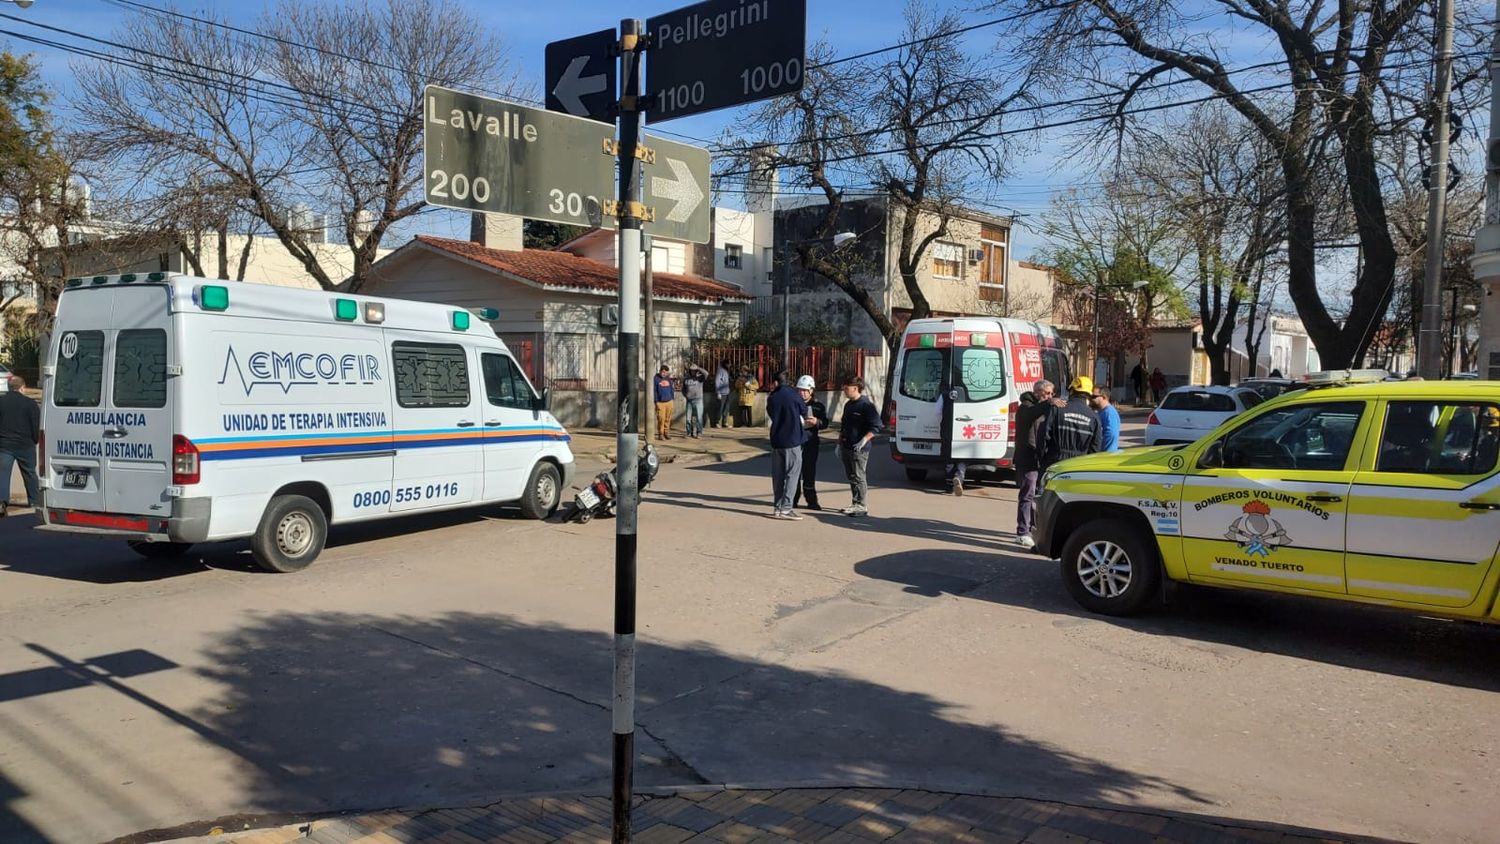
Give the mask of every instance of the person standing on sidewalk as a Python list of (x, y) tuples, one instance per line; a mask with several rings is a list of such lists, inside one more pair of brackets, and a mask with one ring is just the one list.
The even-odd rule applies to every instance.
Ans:
[(802, 448), (802, 459), (800, 481), (793, 496), (793, 508), (797, 506), (800, 500), (805, 497), (809, 510), (821, 511), (815, 486), (820, 445), (819, 431), (827, 429), (829, 425), (829, 417), (825, 404), (813, 397), (817, 382), (809, 375), (803, 375), (797, 380), (797, 390), (808, 410), (808, 416), (813, 422), (807, 429), (807, 439)]
[(656, 432), (659, 439), (664, 440), (670, 440), (670, 430), (674, 406), (675, 390), (669, 367), (663, 363), (653, 383), (654, 406), (656, 421)]
[(809, 412), (798, 391), (790, 385), (790, 372), (782, 371), (775, 376), (772, 391), (766, 400), (772, 450), (773, 518), (797, 520), (803, 518), (794, 511), (793, 496), (801, 476), (802, 446), (806, 443)]
[(732, 406), (730, 398), (731, 385), (732, 381), (730, 374), (728, 361), (721, 361), (715, 372), (714, 385), (716, 400), (712, 420), (715, 427), (722, 428), (728, 428)]
[(691, 364), (682, 378), (682, 387), (686, 405), (685, 412), (686, 434), (692, 438), (700, 438), (703, 432), (704, 416), (704, 386), (708, 374), (696, 364)]
[(1138, 405), (1144, 405), (1146, 402), (1145, 387), (1147, 376), (1144, 366), (1144, 361), (1142, 358), (1130, 372), (1130, 378), (1134, 392), (1134, 402)]
[(1119, 442), (1121, 430), (1121, 418), (1119, 412), (1112, 404), (1110, 389), (1100, 388), (1094, 392), (1093, 399), (1090, 405), (1097, 413), (1100, 421), (1101, 431), (1101, 440), (1099, 450), (1103, 452), (1120, 452)]
[(759, 382), (750, 371), (749, 366), (742, 366), (739, 377), (735, 381), (733, 385), (736, 404), (736, 427), (750, 427), (752, 423), (752, 413), (755, 396), (759, 389)]
[(839, 442), (839, 453), (849, 480), (853, 500), (851, 506), (842, 511), (846, 515), (861, 517), (867, 516), (867, 466), (873, 439), (881, 430), (879, 412), (871, 400), (864, 395), (865, 383), (855, 375), (844, 379), (843, 392), (846, 402), (843, 411)]
[(27, 506), (35, 508), (40, 506), (36, 465), (37, 446), (40, 432), (40, 413), (38, 403), (22, 393), (27, 384), (21, 376), (11, 375), (8, 382), (8, 392), (0, 395), (0, 517), (8, 514), (12, 465), (18, 463), (27, 497)]
[(1051, 382), (1044, 379), (1034, 383), (1033, 391), (1022, 394), (1016, 420), (1017, 440), (1013, 459), (1018, 481), (1017, 524), (1017, 541), (1022, 547), (1031, 548), (1035, 544), (1030, 535), (1034, 526), (1035, 505), (1042, 465), (1037, 449), (1038, 433), (1047, 423), (1047, 417), (1054, 407), (1052, 402), (1054, 388)]

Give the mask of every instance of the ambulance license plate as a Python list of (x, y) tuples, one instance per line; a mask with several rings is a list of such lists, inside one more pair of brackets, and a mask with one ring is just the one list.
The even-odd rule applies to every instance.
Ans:
[(927, 442), (912, 442), (908, 444), (914, 449), (917, 450), (929, 451), (934, 450), (934, 444)]
[(90, 472), (87, 470), (80, 470), (68, 469), (64, 471), (63, 484), (64, 488), (77, 489), (82, 489), (87, 487)]

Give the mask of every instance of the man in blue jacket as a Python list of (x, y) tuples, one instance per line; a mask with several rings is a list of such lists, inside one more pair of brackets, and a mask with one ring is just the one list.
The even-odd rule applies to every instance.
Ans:
[(806, 440), (810, 414), (799, 392), (789, 383), (790, 373), (784, 370), (774, 377), (774, 389), (768, 397), (766, 406), (769, 423), (773, 463), (772, 472), (774, 503), (773, 518), (792, 520), (803, 519), (794, 510), (793, 498), (801, 473), (802, 447)]

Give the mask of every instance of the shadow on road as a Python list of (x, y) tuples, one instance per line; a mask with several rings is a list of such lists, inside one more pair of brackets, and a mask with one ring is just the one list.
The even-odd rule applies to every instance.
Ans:
[[(454, 613), (428, 620), (397, 616), (277, 614), (257, 619), (207, 649), (209, 667), (198, 672), (224, 689), (211, 703), (171, 718), (241, 759), (244, 793), (236, 810), (315, 812), (483, 802), (506, 793), (579, 790), (606, 794), (610, 772), (611, 637), (598, 632), (522, 623), (507, 615)], [(641, 642), (637, 714), (640, 730), (637, 782), (641, 787), (733, 781), (883, 785), (984, 784), (999, 792), (1064, 796), (1084, 803), (1128, 802), (1146, 790), (1204, 803), (1190, 788), (1069, 753), (992, 724), (959, 723), (945, 716), (949, 706), (939, 699), (842, 676), (750, 661), (703, 644), (680, 647)], [(105, 799), (124, 795), (112, 781), (96, 777), (74, 786)], [(165, 705), (123, 687), (132, 699), (159, 711)], [(21, 839), (24, 828), (3, 828), (6, 841)]]
[[(37, 520), (30, 516), (0, 521), (0, 571), (99, 584), (151, 582), (217, 570), (259, 574), (266, 573), (251, 560), (248, 544), (243, 540), (195, 545), (181, 557), (168, 559), (145, 559), (131, 550), (123, 539), (89, 537), (36, 530)], [(326, 548), (332, 549), (481, 521), (527, 522), (517, 507), (490, 505), (432, 513), (424, 513), (331, 527)], [(563, 508), (549, 522), (560, 522)], [(59, 555), (58, 549), (65, 547), (68, 553)]]
[(905, 585), (909, 593), (930, 595), (937, 591), (1162, 636), (1221, 645), (1485, 691), (1500, 691), (1500, 627), (1426, 617), (1318, 599), (1198, 587), (1181, 589), (1171, 606), (1137, 618), (1121, 619), (1087, 613), (1067, 596), (1055, 562), (1028, 555), (996, 555), (977, 552), (933, 550), (877, 556), (855, 564), (855, 572), (861, 576)]

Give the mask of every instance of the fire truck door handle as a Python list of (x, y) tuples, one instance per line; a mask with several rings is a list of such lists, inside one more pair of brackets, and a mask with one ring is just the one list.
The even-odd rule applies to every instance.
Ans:
[(1328, 503), (1334, 503), (1341, 502), (1342, 498), (1338, 495), (1326, 494), (1310, 494), (1304, 497), (1309, 501)]

